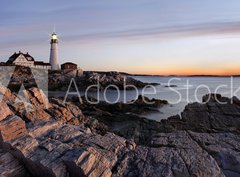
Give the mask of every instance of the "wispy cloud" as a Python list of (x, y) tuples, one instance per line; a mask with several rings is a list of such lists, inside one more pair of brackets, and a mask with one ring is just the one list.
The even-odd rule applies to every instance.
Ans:
[(240, 22), (222, 22), (220, 23), (211, 23), (193, 24), (173, 26), (157, 27), (149, 28), (121, 30), (107, 31), (100, 32), (84, 33), (68, 35), (64, 36), (65, 40), (87, 40), (108, 39), (119, 38), (124, 39), (122, 38), (131, 39), (147, 39), (145, 38), (154, 39), (158, 38), (162, 39), (175, 38), (179, 38), (199, 36), (210, 35), (239, 35), (240, 33)]
[[(229, 56), (233, 59), (239, 57), (239, 44), (238, 39), (225, 39), (227, 37), (231, 37), (236, 38), (240, 36), (240, 2), (236, 0), (203, 0), (199, 1), (187, 0), (127, 0), (119, 1), (105, 0), (101, 1), (97, 0), (88, 1), (84, 0), (72, 0), (66, 3), (66, 0), (43, 0), (39, 1), (25, 0), (1, 1), (0, 12), (0, 51), (1, 55), (7, 56), (16, 50), (26, 50), (35, 52), (34, 55), (47, 59), (49, 54), (49, 48), (48, 33), (52, 32), (54, 23), (57, 28), (57, 33), (62, 35), (62, 42), (60, 44), (62, 56), (76, 58), (81, 57), (81, 64), (85, 62), (87, 67), (90, 60), (93, 68), (102, 67), (107, 63), (112, 62), (109, 66), (118, 68), (120, 62), (122, 66), (127, 67), (130, 60), (134, 63), (145, 63), (140, 67), (145, 67), (150, 58), (155, 59), (150, 69), (156, 66), (156, 63), (161, 60), (158, 65), (171, 68), (173, 62), (178, 68), (182, 65), (198, 65), (203, 62), (204, 67), (208, 60), (216, 62), (222, 57), (223, 63), (229, 61)], [(223, 38), (225, 40), (214, 40), (213, 38)], [(198, 40), (202, 37), (207, 40)], [(119, 62), (113, 61), (116, 57)], [(216, 64), (211, 63), (211, 67)], [(210, 51), (208, 47), (212, 47)]]

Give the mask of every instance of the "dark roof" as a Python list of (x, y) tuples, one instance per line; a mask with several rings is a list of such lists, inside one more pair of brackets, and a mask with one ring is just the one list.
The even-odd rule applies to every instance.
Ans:
[(8, 61), (6, 62), (9, 63), (13, 63), (13, 61), (17, 59), (21, 54), (29, 61), (34, 61), (34, 58), (30, 55), (27, 53), (25, 54), (20, 51), (18, 52), (20, 53), (16, 53), (16, 52), (11, 56), (10, 56)]
[(77, 67), (77, 64), (71, 62), (67, 62), (62, 64), (63, 65), (76, 65)]
[(35, 60), (34, 65), (38, 65), (51, 66), (51, 64), (49, 63), (45, 63), (41, 61), (36, 61)]
[(41, 61), (35, 61), (34, 60), (34, 58), (30, 55), (27, 53), (25, 54), (20, 51), (18, 52), (20, 53), (16, 53), (16, 51), (11, 57), (10, 55), (8, 62), (7, 60), (7, 64), (11, 64), (15, 61), (13, 60), (16, 60), (19, 56), (20, 55), (22, 54), (28, 61), (34, 61), (34, 62), (34, 65), (50, 66), (52, 65), (49, 63), (45, 63)]

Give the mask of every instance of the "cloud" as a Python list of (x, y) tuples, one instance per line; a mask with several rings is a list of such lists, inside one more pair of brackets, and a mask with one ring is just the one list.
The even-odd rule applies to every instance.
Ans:
[(121, 30), (117, 30), (97, 32), (75, 34), (71, 35), (66, 35), (65, 40), (86, 40), (107, 39), (121, 38), (132, 39), (141, 39), (148, 38), (152, 39), (159, 38), (176, 38), (189, 37), (209, 35), (223, 35), (236, 34), (234, 35), (240, 34), (240, 22), (223, 22), (219, 23), (211, 23), (193, 24), (173, 26), (157, 27), (149, 28)]
[[(117, 29), (98, 29), (89, 33), (87, 29), (81, 31), (80, 28), (81, 24), (73, 24), (72, 23), (73, 27), (71, 27), (71, 23), (62, 23), (60, 29), (64, 29), (61, 36), (64, 42), (73, 42), (84, 43), (87, 41), (92, 42), (112, 40), (118, 39), (127, 40), (155, 40), (162, 41), (170, 39), (176, 39), (190, 37), (212, 36), (216, 35), (218, 36), (230, 35), (234, 36), (240, 35), (240, 22), (237, 21), (233, 22), (206, 23), (193, 24), (177, 25), (159, 27), (137, 28), (128, 28), (116, 30)], [(5, 48), (14, 45), (14, 46), (23, 44), (26, 45), (31, 45), (31, 43), (38, 42), (40, 39), (43, 43), (44, 35), (48, 34), (45, 32), (38, 35), (37, 36), (37, 32), (44, 31), (41, 26), (37, 25), (33, 26), (25, 26), (15, 29), (7, 30), (7, 28), (3, 28), (0, 30), (2, 38), (2, 41), (0, 42), (0, 46)], [(24, 34), (23, 37), (25, 38), (20, 38), (16, 37), (22, 32)], [(33, 34), (29, 38), (26, 36), (30, 34)], [(11, 35), (18, 38), (10, 38)], [(46, 38), (47, 41), (47, 35)]]

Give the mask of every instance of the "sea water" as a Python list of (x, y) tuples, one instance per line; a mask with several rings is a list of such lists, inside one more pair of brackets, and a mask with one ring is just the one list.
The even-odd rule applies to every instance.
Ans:
[[(127, 102), (136, 99), (138, 95), (144, 93), (144, 96), (163, 100), (166, 100), (170, 103), (158, 109), (158, 112), (149, 113), (141, 115), (142, 116), (153, 120), (160, 121), (161, 119), (165, 119), (171, 116), (179, 114), (182, 112), (187, 104), (195, 102), (202, 102), (202, 96), (203, 96), (209, 93), (219, 93), (223, 96), (229, 97), (236, 96), (240, 99), (240, 77), (222, 77), (196, 76), (192, 77), (152, 76), (131, 76), (135, 79), (148, 83), (156, 83), (161, 84), (156, 86), (147, 88), (143, 90), (144, 89), (133, 90), (121, 91), (113, 90), (109, 89), (103, 93), (104, 92), (100, 92), (98, 96), (97, 93), (93, 92), (88, 93), (88, 95), (106, 101), (113, 103), (118, 102)], [(57, 95), (64, 96), (65, 93), (58, 93)], [(81, 92), (81, 97), (86, 93)], [(167, 87), (170, 85), (175, 87)]]

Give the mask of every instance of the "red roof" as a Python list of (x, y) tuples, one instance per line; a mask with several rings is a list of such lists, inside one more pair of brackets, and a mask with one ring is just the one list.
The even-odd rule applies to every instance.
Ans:
[(67, 62), (62, 64), (63, 65), (73, 65), (77, 66), (77, 64), (71, 62)]

